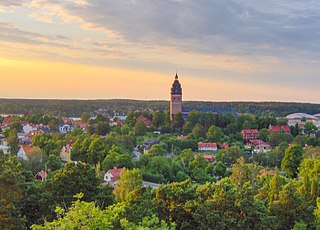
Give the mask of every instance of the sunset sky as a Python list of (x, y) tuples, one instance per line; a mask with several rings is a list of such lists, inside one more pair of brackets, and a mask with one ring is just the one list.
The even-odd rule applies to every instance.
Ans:
[(170, 88), (177, 70), (183, 89), (183, 100), (232, 101), (296, 101), (320, 103), (319, 91), (320, 81), (320, 1), (315, 0), (141, 0), (5, 0), (0, 2), (0, 60), (1, 98), (39, 98), (100, 99), (121, 98), (157, 100), (168, 100)]

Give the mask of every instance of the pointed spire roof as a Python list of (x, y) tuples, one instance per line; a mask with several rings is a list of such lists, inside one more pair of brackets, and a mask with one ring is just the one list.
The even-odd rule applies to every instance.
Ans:
[(180, 94), (181, 96), (182, 92), (182, 88), (178, 78), (178, 74), (176, 72), (174, 83), (172, 85), (171, 90), (171, 94)]

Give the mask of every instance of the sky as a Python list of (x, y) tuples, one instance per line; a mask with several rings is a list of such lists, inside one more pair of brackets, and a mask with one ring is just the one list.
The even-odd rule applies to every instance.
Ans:
[(47, 98), (70, 99), (105, 99), (118, 98), (152, 100), (169, 100), (170, 88), (177, 71), (183, 90), (183, 100), (226, 101), (287, 101), (320, 103), (318, 91), (320, 84), (320, 1), (315, 0), (135, 0), (0, 0), (0, 98)]

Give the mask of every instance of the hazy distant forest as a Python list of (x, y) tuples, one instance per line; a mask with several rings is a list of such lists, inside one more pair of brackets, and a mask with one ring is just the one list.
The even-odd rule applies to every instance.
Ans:
[[(5, 114), (13, 113), (14, 114), (21, 114), (25, 113), (34, 114), (36, 113), (66, 116), (75, 116), (79, 117), (83, 112), (90, 112), (102, 110), (106, 113), (111, 115), (115, 112), (125, 114), (130, 111), (142, 110), (145, 109), (166, 111), (169, 107), (169, 101), (151, 101), (133, 100), (121, 99), (99, 100), (68, 100), (26, 99), (0, 99), (0, 113)], [(199, 110), (204, 112), (208, 111), (226, 113), (249, 113), (259, 115), (284, 116), (291, 113), (300, 112), (315, 114), (320, 112), (320, 104), (284, 102), (212, 102), (190, 101), (184, 101), (183, 106), (184, 110), (188, 111), (195, 110)]]

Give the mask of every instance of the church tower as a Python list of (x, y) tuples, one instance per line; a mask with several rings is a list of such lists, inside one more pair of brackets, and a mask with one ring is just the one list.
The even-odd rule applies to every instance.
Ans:
[(172, 122), (174, 118), (174, 115), (180, 112), (181, 114), (182, 110), (182, 89), (178, 79), (178, 75), (176, 74), (174, 82), (172, 85), (171, 89), (170, 108), (170, 118)]

